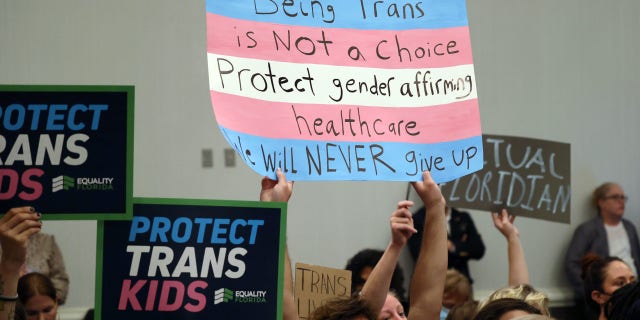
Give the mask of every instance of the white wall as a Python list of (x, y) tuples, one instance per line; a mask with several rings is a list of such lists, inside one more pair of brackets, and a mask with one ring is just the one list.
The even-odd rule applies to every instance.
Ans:
[[(630, 196), (627, 217), (640, 226), (640, 172), (636, 167), (639, 158), (640, 108), (637, 91), (640, 86), (640, 68), (637, 61), (640, 0), (601, 1), (593, 0), (472, 0), (468, 6), (483, 129), (487, 133), (547, 139), (571, 143), (572, 165), (572, 225), (566, 225), (523, 218), (518, 220), (533, 283), (561, 303), (570, 295), (562, 271), (562, 258), (570, 236), (577, 224), (595, 215), (588, 205), (588, 197), (593, 187), (607, 180), (619, 181)], [(0, 0), (0, 84), (130, 84), (136, 87), (134, 195), (142, 197), (168, 197), (257, 200), (259, 176), (240, 164), (232, 169), (223, 167), (223, 149), (227, 147), (216, 126), (209, 100), (205, 53), (204, 1), (144, 0), (56, 0)], [(290, 205), (288, 235), (292, 260), (342, 268), (349, 256), (364, 247), (384, 248), (389, 238), (388, 218), (396, 202), (405, 196), (407, 184), (388, 182), (305, 182), (296, 184), (294, 197)], [(94, 295), (95, 222), (69, 222), (47, 221), (44, 230), (56, 235), (71, 274), (71, 289), (67, 307), (71, 311), (92, 306)], [(478, 295), (506, 284), (506, 244), (493, 228), (487, 213), (474, 211), (474, 217), (489, 249), (485, 258), (471, 265)], [(214, 149), (214, 169), (201, 169), (200, 155), (203, 148)], [(407, 271), (412, 270), (406, 254), (402, 259)]]

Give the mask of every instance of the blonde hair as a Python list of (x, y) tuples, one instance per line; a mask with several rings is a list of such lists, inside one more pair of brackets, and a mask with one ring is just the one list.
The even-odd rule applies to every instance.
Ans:
[(446, 273), (446, 277), (444, 289), (444, 294), (456, 294), (467, 297), (467, 300), (473, 300), (472, 293), (470, 282), (467, 277), (458, 271), (454, 269), (449, 269)]
[(479, 305), (478, 310), (480, 310), (488, 303), (497, 299), (508, 298), (519, 299), (536, 308), (539, 309), (544, 316), (550, 316), (549, 305), (549, 299), (545, 294), (536, 290), (530, 284), (520, 284), (520, 285), (502, 288), (495, 291), (484, 301)]

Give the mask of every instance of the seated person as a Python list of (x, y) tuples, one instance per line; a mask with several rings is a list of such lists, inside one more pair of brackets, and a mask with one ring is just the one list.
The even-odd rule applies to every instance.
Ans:
[(623, 260), (636, 276), (640, 266), (640, 241), (634, 224), (624, 217), (627, 197), (619, 184), (611, 182), (600, 184), (593, 192), (591, 200), (592, 206), (596, 209), (597, 215), (591, 219), (579, 225), (575, 230), (565, 255), (565, 273), (574, 291), (577, 313), (586, 312), (584, 318), (588, 317), (590, 312), (585, 306), (590, 299), (585, 300), (584, 287), (582, 280), (582, 257), (589, 252), (595, 253), (601, 257), (616, 256)]
[[(469, 271), (468, 261), (471, 259), (477, 260), (482, 258), (485, 252), (485, 246), (481, 236), (478, 232), (472, 219), (469, 213), (463, 211), (459, 211), (455, 208), (447, 207), (446, 211), (447, 227), (447, 236), (448, 240), (447, 244), (448, 252), (448, 268), (457, 270), (467, 277), (472, 285), (473, 281)], [(408, 246), (411, 254), (415, 261), (419, 252), (422, 236), (420, 232), (409, 239)], [(417, 230), (421, 230), (425, 220), (425, 216), (424, 207), (422, 207), (413, 214), (414, 223)]]

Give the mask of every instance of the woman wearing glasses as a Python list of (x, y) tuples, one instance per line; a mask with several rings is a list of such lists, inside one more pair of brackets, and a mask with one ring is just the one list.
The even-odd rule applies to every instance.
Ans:
[[(594, 253), (603, 257), (616, 256), (627, 264), (635, 277), (640, 267), (640, 242), (634, 225), (629, 220), (624, 219), (625, 205), (628, 199), (620, 185), (609, 182), (601, 185), (595, 189), (593, 193), (592, 202), (598, 213), (597, 217), (587, 221), (578, 226), (574, 233), (565, 257), (565, 271), (574, 290), (577, 306), (583, 310), (585, 305), (584, 294), (584, 286), (582, 277), (581, 258), (588, 253)], [(585, 315), (584, 319), (591, 318)]]

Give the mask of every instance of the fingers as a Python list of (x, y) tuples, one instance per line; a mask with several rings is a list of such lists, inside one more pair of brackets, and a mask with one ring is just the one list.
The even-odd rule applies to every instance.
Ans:
[(404, 208), (411, 208), (414, 204), (414, 202), (409, 200), (401, 200), (403, 201), (399, 201), (397, 205), (397, 209)]
[(411, 235), (417, 233), (417, 231), (413, 226), (412, 224), (402, 223), (393, 223), (392, 226), (393, 229), (401, 232), (406, 235)]
[(276, 171), (277, 180), (277, 184), (282, 186), (285, 187), (292, 187), (294, 182), (292, 181), (287, 181), (285, 173), (279, 168), (277, 168)]
[(34, 207), (21, 207), (10, 209), (0, 220), (0, 239), (3, 240), (12, 239), (20, 242), (25, 241), (32, 235), (40, 230), (42, 226), (40, 219), (41, 215), (35, 211)]
[(423, 181), (418, 181), (412, 182), (412, 185), (420, 197), (424, 204), (427, 209), (436, 206), (445, 206), (446, 204), (445, 200), (438, 186), (432, 178), (430, 173), (427, 171), (423, 171)]
[(23, 221), (28, 219), (35, 220), (40, 220), (40, 214), (35, 212), (35, 209), (32, 207), (17, 207), (9, 210), (0, 220), (0, 231), (4, 232), (4, 231), (13, 229)]
[(500, 223), (500, 214), (496, 212), (492, 212), (494, 213), (491, 213), (492, 221), (493, 219), (494, 226), (498, 227), (498, 226)]

